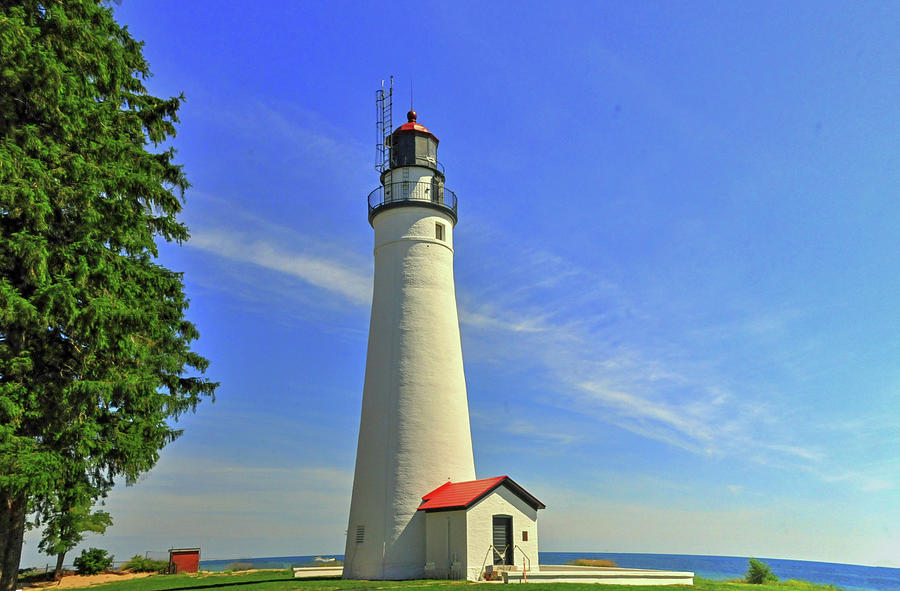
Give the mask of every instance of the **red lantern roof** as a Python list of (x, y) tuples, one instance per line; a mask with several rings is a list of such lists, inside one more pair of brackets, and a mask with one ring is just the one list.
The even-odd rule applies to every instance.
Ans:
[(496, 477), (456, 483), (448, 482), (425, 495), (423, 501), (418, 510), (429, 511), (463, 509), (469, 508), (501, 485), (505, 486), (529, 505), (535, 509), (544, 509), (545, 505), (528, 493), (519, 485), (507, 476)]
[(398, 127), (393, 133), (404, 132), (420, 132), (432, 136), (437, 142), (437, 138), (423, 125), (417, 123), (417, 114), (414, 110), (410, 110), (407, 114), (408, 122)]

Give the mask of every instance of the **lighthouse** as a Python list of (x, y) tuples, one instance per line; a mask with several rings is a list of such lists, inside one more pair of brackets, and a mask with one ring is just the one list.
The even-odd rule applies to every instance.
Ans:
[(368, 196), (368, 219), (374, 231), (374, 284), (358, 444), (344, 560), (344, 579), (406, 579), (424, 577), (426, 561), (426, 513), (418, 510), (425, 494), (447, 483), (474, 480), (475, 474), (453, 273), (453, 239), (457, 216), (456, 194), (445, 188), (445, 173), (437, 158), (438, 138), (421, 123), (412, 109), (407, 115), (407, 122), (391, 131), (389, 95), (380, 90), (382, 145), (380, 186)]

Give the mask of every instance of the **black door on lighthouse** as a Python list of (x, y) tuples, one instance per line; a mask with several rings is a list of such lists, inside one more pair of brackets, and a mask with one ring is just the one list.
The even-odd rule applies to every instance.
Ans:
[(505, 515), (493, 515), (493, 537), (492, 537), (494, 549), (493, 554), (493, 565), (513, 565), (513, 558), (512, 517)]

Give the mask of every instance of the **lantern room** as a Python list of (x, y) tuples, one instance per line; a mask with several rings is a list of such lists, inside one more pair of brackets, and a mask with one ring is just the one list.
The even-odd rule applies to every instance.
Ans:
[[(385, 136), (383, 144), (379, 144), (377, 169), (381, 171), (381, 185), (369, 194), (369, 222), (372, 223), (376, 214), (397, 207), (424, 206), (439, 210), (450, 216), (450, 223), (455, 225), (457, 221), (457, 204), (456, 195), (444, 186), (445, 178), (443, 167), (437, 159), (437, 149), (439, 141), (425, 126), (417, 122), (417, 113), (411, 109), (407, 114), (408, 122), (398, 127), (389, 135)], [(389, 129), (387, 120), (381, 120), (378, 129)]]
[(411, 109), (407, 114), (408, 122), (397, 128), (390, 136), (390, 168), (409, 166), (421, 166), (437, 171), (442, 178), (444, 174), (440, 171), (437, 159), (437, 149), (439, 141), (424, 125), (417, 123), (417, 113)]

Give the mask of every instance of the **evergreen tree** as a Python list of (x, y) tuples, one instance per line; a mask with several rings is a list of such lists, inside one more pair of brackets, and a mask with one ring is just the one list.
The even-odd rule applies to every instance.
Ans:
[(161, 448), (180, 434), (170, 422), (214, 393), (216, 384), (198, 375), (207, 369), (207, 361), (189, 349), (198, 332), (184, 317), (187, 306), (181, 275), (156, 263), (157, 239), (181, 243), (188, 238), (188, 229), (176, 219), (188, 183), (171, 150), (159, 147), (174, 135), (181, 97), (156, 98), (143, 87), (150, 73), (139, 42), (114, 21), (111, 8), (99, 0), (1, 1), (0, 6), (0, 591), (14, 590), (26, 516), (72, 483), (83, 486), (88, 499), (103, 498), (118, 475), (130, 483), (156, 463)]
[(777, 583), (779, 579), (771, 570), (767, 564), (755, 558), (750, 558), (747, 572), (744, 578), (744, 582), (752, 584), (758, 584)]

